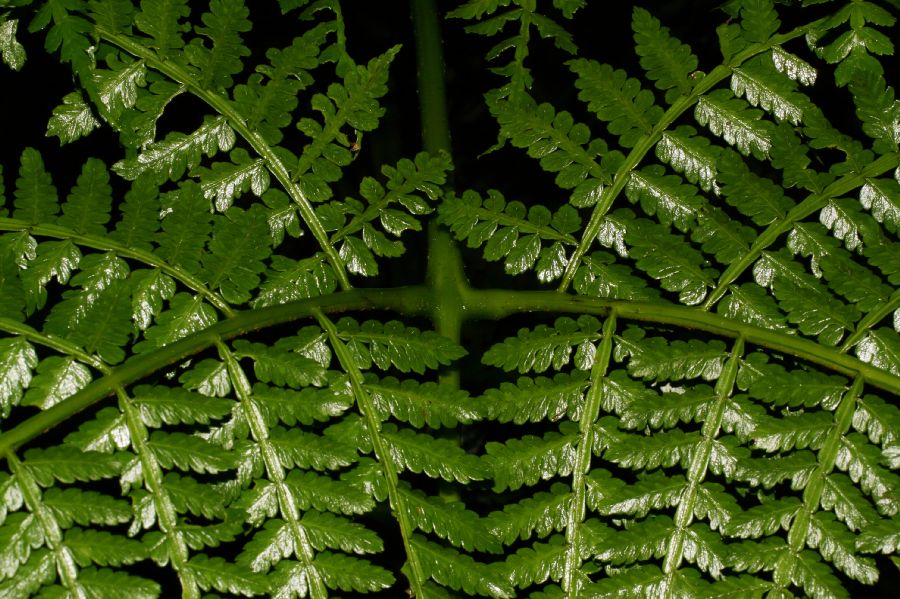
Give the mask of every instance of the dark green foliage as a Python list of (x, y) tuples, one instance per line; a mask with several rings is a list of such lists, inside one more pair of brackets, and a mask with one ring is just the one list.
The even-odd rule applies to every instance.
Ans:
[[(8, 139), (18, 157), (0, 172), (0, 597), (327, 596), (440, 597), (836, 597), (894, 591), (900, 534), (900, 332), (900, 107), (894, 87), (897, 2), (730, 0), (722, 5), (715, 36), (635, 7), (629, 24), (602, 21), (618, 8), (579, 0), (469, 0), (451, 8), (440, 25), (488, 38), (485, 110), (461, 116), (497, 131), (496, 163), (485, 162), (461, 135), (451, 148), (444, 119), (470, 110), (465, 99), (447, 112), (439, 98), (441, 60), (429, 0), (412, 3), (419, 48), (353, 30), (353, 2), (282, 0), (268, 7), (243, 0), (12, 0), (0, 3), (0, 59), (13, 70), (27, 69), (34, 36), (75, 74), (47, 117), (46, 135), (64, 147), (59, 161), (35, 140)], [(395, 113), (394, 87), (415, 76), (411, 53), (418, 52), (424, 144), (382, 163), (382, 120), (413, 129), (416, 115)], [(595, 38), (620, 27), (614, 52), (597, 53), (577, 20), (584, 13)], [(467, 63), (446, 57), (456, 86), (482, 85)], [(534, 171), (477, 172), (513, 155)], [(633, 40), (635, 72), (617, 65)]]

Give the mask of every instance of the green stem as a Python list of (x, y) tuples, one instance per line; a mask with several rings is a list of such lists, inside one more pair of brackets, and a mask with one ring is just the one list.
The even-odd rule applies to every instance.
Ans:
[(187, 544), (182, 533), (179, 529), (177, 511), (164, 485), (162, 470), (151, 449), (147, 444), (148, 432), (138, 413), (124, 389), (120, 387), (115, 390), (119, 400), (119, 408), (124, 417), (134, 451), (140, 461), (142, 478), (146, 489), (151, 495), (160, 529), (166, 539), (173, 568), (177, 573), (182, 586), (182, 597), (186, 599), (200, 599), (200, 590), (196, 580), (188, 565), (189, 555)]
[(872, 327), (880, 322), (887, 316), (896, 310), (900, 309), (900, 290), (896, 290), (888, 300), (869, 312), (858, 322), (855, 330), (844, 342), (841, 346), (841, 351), (846, 352), (858, 343)]
[[(803, 505), (791, 524), (787, 541), (790, 555), (796, 556), (806, 547), (811, 517), (820, 510), (821, 497), (824, 491), (826, 477), (833, 471), (842, 439), (850, 429), (856, 408), (858, 398), (864, 386), (863, 377), (857, 377), (850, 388), (844, 395), (835, 412), (834, 422), (821, 448), (817, 454), (817, 466), (811, 475), (803, 491)], [(773, 574), (773, 582), (785, 589), (792, 583), (791, 576), (795, 560), (781, 559), (778, 563)]]
[(397, 470), (390, 451), (381, 433), (381, 422), (378, 418), (376, 408), (364, 386), (364, 379), (352, 354), (340, 338), (336, 326), (320, 310), (315, 315), (320, 325), (326, 331), (331, 345), (344, 372), (348, 374), (352, 390), (359, 409), (364, 419), (369, 437), (377, 460), (382, 470), (387, 488), (389, 503), (399, 524), (402, 539), (410, 569), (409, 582), (415, 597), (425, 599), (424, 584), (427, 578), (412, 543), (414, 528), (408, 514), (408, 510), (405, 500), (399, 491)]
[[(157, 350), (130, 358), (112, 372), (59, 403), (19, 424), (0, 436), (0, 454), (18, 447), (78, 413), (124, 386), (214, 346), (217, 340), (233, 338), (254, 331), (310, 317), (318, 310), (331, 314), (364, 310), (392, 311), (411, 316), (428, 316), (433, 314), (433, 289), (422, 285), (389, 289), (359, 289), (243, 312)], [(591, 314), (607, 317), (614, 308), (618, 319), (668, 325), (691, 330), (698, 330), (729, 338), (743, 337), (747, 343), (803, 359), (843, 375), (863, 377), (866, 383), (895, 394), (900, 394), (900, 377), (866, 363), (841, 351), (798, 336), (781, 333), (739, 322), (693, 307), (656, 303), (601, 299), (563, 294), (553, 291), (478, 290), (459, 286), (460, 314), (463, 319), (483, 320), (504, 318), (511, 315), (529, 312)]]
[(585, 229), (581, 241), (573, 253), (565, 269), (558, 291), (563, 292), (567, 290), (572, 281), (584, 255), (590, 248), (599, 233), (603, 220), (613, 203), (627, 183), (631, 172), (659, 140), (663, 133), (685, 112), (696, 103), (701, 95), (732, 74), (732, 68), (737, 66), (756, 55), (805, 34), (813, 24), (809, 24), (797, 28), (787, 33), (775, 36), (763, 44), (755, 44), (733, 57), (729, 63), (717, 66), (708, 74), (698, 81), (689, 95), (679, 98), (663, 115), (650, 133), (639, 139), (613, 177), (613, 184), (604, 189)]
[(34, 235), (70, 240), (81, 246), (107, 251), (114, 251), (117, 255), (136, 260), (159, 269), (205, 298), (228, 317), (234, 316), (235, 311), (220, 295), (210, 290), (198, 279), (186, 271), (176, 266), (171, 265), (150, 252), (130, 247), (119, 243), (108, 237), (102, 237), (86, 234), (80, 234), (68, 228), (50, 224), (32, 224), (21, 220), (9, 218), (0, 218), (0, 231), (27, 231)]
[(98, 357), (85, 352), (79, 347), (63, 339), (42, 333), (25, 324), (0, 316), (0, 331), (23, 337), (32, 342), (55, 350), (78, 360), (92, 367), (106, 375), (112, 374), (113, 369)]
[(603, 396), (603, 379), (606, 375), (612, 354), (613, 340), (616, 328), (616, 312), (613, 308), (603, 326), (603, 336), (591, 370), (591, 385), (579, 423), (579, 439), (572, 476), (571, 503), (568, 510), (568, 519), (566, 527), (566, 554), (562, 586), (569, 599), (577, 599), (580, 589), (580, 582), (577, 575), (582, 565), (581, 554), (581, 525), (585, 519), (586, 509), (586, 486), (585, 477), (589, 473), (593, 445), (594, 425), (599, 415)]
[(663, 567), (666, 578), (666, 596), (670, 596), (675, 587), (674, 578), (684, 556), (684, 542), (687, 531), (693, 520), (699, 489), (706, 475), (712, 453), (714, 441), (719, 435), (727, 404), (732, 393), (742, 355), (744, 351), (744, 339), (740, 336), (734, 345), (731, 355), (715, 387), (716, 401), (701, 428), (702, 441), (693, 453), (687, 474), (688, 484), (679, 502), (674, 521), (674, 532), (670, 538)]
[(26, 507), (31, 512), (43, 531), (44, 542), (54, 556), (58, 573), (63, 587), (68, 590), (71, 595), (79, 599), (86, 599), (88, 596), (78, 580), (78, 569), (69, 551), (65, 549), (62, 530), (54, 514), (43, 504), (41, 490), (28, 469), (13, 452), (9, 451), (5, 455), (10, 471), (17, 481)]
[(821, 192), (810, 196), (790, 210), (784, 218), (772, 224), (756, 238), (749, 251), (736, 262), (732, 263), (722, 274), (716, 286), (710, 293), (703, 305), (703, 309), (709, 310), (726, 292), (729, 285), (751, 265), (755, 262), (763, 250), (771, 245), (783, 234), (789, 231), (795, 223), (820, 210), (833, 198), (845, 194), (862, 185), (867, 178), (877, 176), (897, 166), (898, 158), (897, 154), (886, 154), (871, 163), (861, 172), (848, 174), (833, 182)]
[[(411, 0), (410, 5), (414, 30), (418, 74), (418, 88), (420, 104), (420, 119), (424, 149), (430, 153), (445, 152), (452, 156), (452, 146), (446, 101), (442, 41), (439, 15), (435, 0)], [(467, 285), (460, 253), (450, 234), (433, 220), (429, 225), (427, 283), (433, 290), (431, 316), (436, 332), (458, 344), (461, 338), (461, 328), (464, 318), (461, 301), (462, 291)], [(459, 372), (455, 368), (441, 373), (441, 384), (459, 388)]]
[(266, 161), (267, 167), (298, 207), (300, 213), (311, 233), (324, 252), (336, 275), (341, 289), (346, 290), (352, 288), (342, 261), (333, 246), (328, 242), (328, 237), (309, 200), (299, 187), (292, 179), (289, 171), (272, 147), (270, 147), (260, 134), (250, 128), (243, 117), (226, 97), (203, 87), (186, 71), (174, 62), (161, 59), (151, 50), (126, 37), (107, 30), (101, 26), (96, 26), (96, 33), (108, 42), (141, 59), (154, 69), (183, 85), (195, 95), (228, 120), (229, 124), (241, 137), (247, 141), (256, 153)]
[(225, 343), (219, 340), (216, 344), (220, 357), (226, 365), (229, 376), (254, 441), (259, 447), (268, 479), (276, 488), (279, 501), (280, 512), (291, 532), (298, 557), (309, 575), (310, 595), (313, 599), (325, 599), (329, 595), (321, 574), (314, 564), (315, 553), (306, 530), (300, 522), (300, 513), (295, 496), (285, 482), (285, 470), (277, 453), (269, 439), (269, 429), (257, 404), (252, 401), (252, 387), (242, 368)]

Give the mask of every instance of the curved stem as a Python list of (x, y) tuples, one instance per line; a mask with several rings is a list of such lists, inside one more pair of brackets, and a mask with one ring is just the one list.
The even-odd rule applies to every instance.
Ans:
[[(228, 339), (265, 328), (313, 316), (317, 310), (331, 314), (360, 310), (396, 311), (408, 316), (429, 316), (434, 312), (433, 289), (422, 285), (389, 289), (358, 289), (240, 313), (171, 344), (143, 355), (134, 356), (105, 376), (45, 411), (39, 413), (0, 435), (0, 455), (25, 443), (111, 394), (120, 386), (128, 385), (154, 372), (213, 346), (218, 339)], [(743, 337), (747, 343), (802, 359), (841, 374), (863, 377), (865, 383), (900, 395), (900, 377), (866, 363), (841, 351), (798, 336), (777, 332), (732, 320), (697, 308), (671, 304), (599, 299), (547, 291), (476, 290), (459, 285), (460, 316), (464, 320), (497, 319), (525, 312), (541, 312), (607, 315), (614, 309), (619, 319), (666, 325), (692, 330), (698, 330), (730, 338)]]
[(296, 204), (304, 221), (326, 255), (337, 277), (341, 289), (346, 290), (352, 288), (342, 261), (334, 248), (328, 241), (328, 237), (309, 200), (293, 180), (287, 167), (260, 134), (250, 128), (243, 117), (226, 97), (200, 86), (189, 73), (173, 62), (160, 59), (154, 52), (126, 37), (107, 30), (101, 26), (96, 26), (96, 33), (110, 43), (145, 61), (147, 65), (183, 85), (195, 95), (228, 120), (229, 125), (265, 160), (268, 168)]
[(855, 346), (872, 327), (880, 322), (884, 318), (896, 310), (900, 309), (900, 289), (892, 294), (891, 298), (868, 313), (857, 323), (856, 329), (844, 342), (841, 346), (841, 351), (845, 352)]
[(31, 224), (25, 221), (5, 217), (0, 219), (0, 231), (27, 231), (35, 235), (70, 240), (79, 245), (101, 250), (114, 252), (120, 256), (136, 260), (159, 269), (197, 293), (206, 299), (228, 317), (234, 316), (235, 310), (218, 294), (210, 290), (198, 279), (188, 272), (176, 266), (171, 265), (151, 252), (145, 251), (120, 244), (109, 237), (102, 237), (86, 234), (80, 234), (65, 227), (49, 224)]
[(112, 374), (113, 369), (97, 356), (86, 353), (79, 347), (63, 339), (42, 333), (25, 324), (0, 316), (0, 330), (25, 338), (32, 342), (55, 350), (61, 353), (72, 357), (92, 367), (106, 375)]

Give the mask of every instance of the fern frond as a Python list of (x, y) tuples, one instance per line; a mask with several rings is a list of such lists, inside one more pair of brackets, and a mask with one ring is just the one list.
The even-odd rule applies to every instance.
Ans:
[(662, 116), (663, 110), (655, 104), (652, 92), (642, 89), (639, 81), (628, 77), (624, 71), (614, 69), (608, 65), (577, 58), (569, 63), (569, 68), (577, 75), (576, 86), (579, 90), (579, 99), (588, 103), (588, 109), (595, 113), (600, 120), (608, 123), (607, 128), (611, 134), (618, 137), (620, 145), (626, 148), (632, 148), (643, 135), (648, 135), (656, 123)]
[(689, 47), (670, 35), (667, 27), (663, 27), (658, 20), (643, 8), (636, 7), (633, 12), (631, 25), (634, 32), (636, 53), (641, 57), (640, 64), (647, 72), (647, 76), (658, 89), (665, 91), (665, 101), (671, 105), (677, 97), (687, 95), (693, 86), (689, 76), (697, 68), (698, 60)]
[(542, 437), (527, 435), (519, 439), (512, 439), (503, 444), (494, 442), (488, 443), (485, 448), (487, 453), (485, 459), (492, 473), (495, 491), (501, 491), (505, 489), (515, 490), (525, 485), (533, 486), (539, 481), (570, 474), (577, 440), (576, 432), (564, 422), (561, 428), (562, 432), (548, 432)]
[(2, 56), (3, 62), (13, 70), (17, 70), (21, 69), (26, 59), (26, 53), (22, 44), (17, 41), (16, 36), (18, 25), (18, 19), (7, 19), (5, 15), (0, 18), (0, 56)]
[(575, 367), (584, 370), (590, 369), (596, 349), (594, 344), (599, 338), (600, 321), (591, 316), (585, 315), (576, 320), (566, 317), (559, 317), (552, 328), (542, 324), (533, 330), (520, 329), (516, 338), (511, 338), (490, 348), (483, 356), (482, 362), (488, 365), (498, 366), (506, 370), (517, 370), (522, 373), (532, 371), (540, 373), (545, 371), (552, 366), (554, 370), (559, 370), (570, 362), (573, 346), (577, 348), (574, 360)]
[(445, 539), (456, 547), (461, 547), (468, 551), (484, 551), (492, 553), (500, 553), (500, 547), (494, 529), (489, 528), (491, 534), (485, 534), (485, 526), (490, 526), (490, 519), (486, 520), (469, 510), (460, 502), (445, 501), (439, 498), (432, 497), (402, 484), (398, 490), (403, 498), (408, 517), (416, 528), (426, 533), (432, 532), (440, 538)]
[(707, 126), (714, 135), (722, 137), (727, 143), (736, 147), (742, 154), (762, 158), (766, 157), (771, 146), (774, 127), (770, 121), (760, 120), (762, 111), (747, 108), (746, 102), (735, 97), (728, 90), (717, 90), (700, 97), (695, 109), (695, 118), (700, 125)]

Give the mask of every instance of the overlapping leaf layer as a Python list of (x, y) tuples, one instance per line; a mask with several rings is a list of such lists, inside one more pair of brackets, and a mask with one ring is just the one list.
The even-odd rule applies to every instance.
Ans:
[[(488, 56), (501, 85), (484, 96), (498, 130), (497, 152), (524, 152), (553, 180), (556, 196), (507, 198), (500, 189), (450, 189), (449, 140), (352, 182), (347, 171), (386, 111), (381, 104), (399, 46), (380, 48), (369, 61), (354, 61), (337, 0), (279, 0), (297, 35), (270, 47), (248, 46), (256, 6), (243, 0), (141, 0), (0, 1), (0, 57), (12, 70), (29, 66), (19, 31), (23, 24), (75, 71), (74, 88), (48, 118), (47, 135), (73, 145), (100, 128), (116, 133), (124, 150), (115, 162), (87, 157), (73, 183), (60, 184), (37, 149), (25, 147), (0, 184), (0, 595), (88, 597), (224, 596), (325, 597), (338, 593), (430, 597), (842, 597), (892, 576), (900, 535), (897, 467), (900, 463), (900, 105), (891, 86), (898, 5), (894, 0), (789, 7), (791, 27), (783, 26), (772, 0), (727, 1), (718, 35), (721, 56), (698, 56), (649, 11), (635, 7), (631, 23), (639, 72), (626, 72), (603, 56), (581, 55), (568, 26), (581, 0), (469, 1), (452, 10), (443, 25), (498, 39)], [(430, 220), (428, 268), (423, 285), (378, 289), (366, 281), (393, 268)], [(553, 105), (537, 95), (536, 51), (565, 54), (573, 105)], [(500, 267), (471, 287), (438, 226)], [(512, 333), (504, 339), (466, 338), (465, 321)], [(187, 96), (197, 111), (184, 131), (169, 124)], [(836, 98), (825, 99), (814, 85), (827, 79)], [(520, 277), (501, 290), (494, 276)]]

